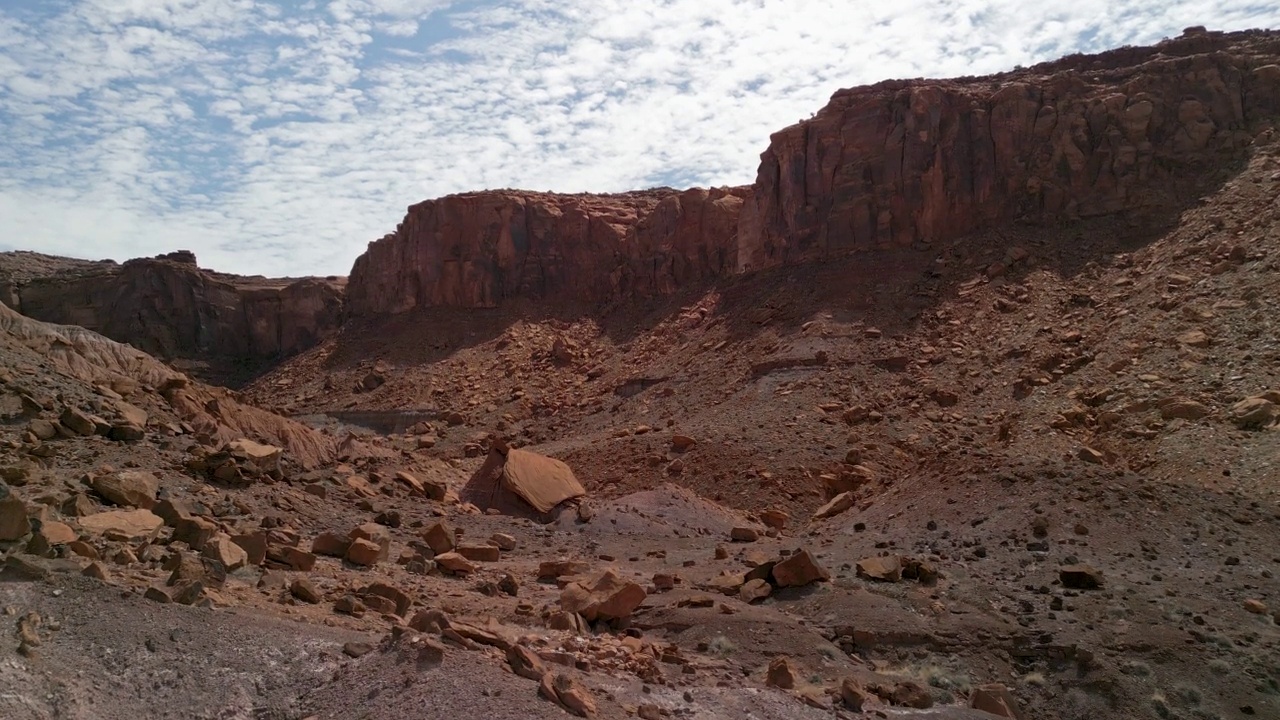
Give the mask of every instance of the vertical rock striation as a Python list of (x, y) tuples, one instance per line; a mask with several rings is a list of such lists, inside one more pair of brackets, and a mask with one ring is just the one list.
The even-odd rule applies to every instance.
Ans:
[(739, 269), (755, 269), (843, 253), (951, 239), (1011, 220), (1054, 221), (1159, 207), (1203, 170), (1218, 168), (1249, 143), (1257, 129), (1280, 113), (1280, 33), (1208, 33), (1194, 28), (1182, 37), (1148, 48), (1126, 48), (1091, 56), (1079, 55), (998, 76), (940, 81), (892, 81), (837, 92), (817, 116), (773, 134), (741, 218), (738, 247)]

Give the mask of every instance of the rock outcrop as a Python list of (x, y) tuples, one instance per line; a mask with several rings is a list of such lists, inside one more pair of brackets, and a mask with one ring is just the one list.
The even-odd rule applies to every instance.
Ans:
[(192, 253), (182, 251), (154, 258), (130, 260), (120, 265), (111, 261), (91, 262), (49, 257), (31, 253), (7, 253), (0, 257), (0, 300), (25, 315), (46, 322), (84, 327), (167, 360), (197, 359), (215, 364), (221, 361), (254, 363), (286, 356), (308, 348), (337, 330), (342, 321), (344, 282), (340, 279), (272, 279), (226, 275), (200, 269)]
[(353, 267), (347, 296), (351, 312), (357, 315), (400, 313), (419, 306), (492, 307), (516, 297), (555, 301), (599, 302), (668, 293), (683, 285), (730, 274), (736, 266), (734, 237), (746, 189), (677, 190), (659, 189), (612, 195), (571, 195), (510, 191), (479, 192), (454, 195), (413, 205), (395, 232), (372, 243)]
[(1205, 168), (1219, 168), (1280, 114), (1280, 33), (1209, 33), (1194, 28), (1179, 38), (1144, 48), (1124, 48), (1092, 56), (1076, 55), (1023, 70), (983, 78), (895, 81), (838, 91), (816, 116), (774, 134), (739, 222), (738, 268), (757, 269), (839, 254), (945, 241), (1016, 219), (1047, 222), (1160, 207)]

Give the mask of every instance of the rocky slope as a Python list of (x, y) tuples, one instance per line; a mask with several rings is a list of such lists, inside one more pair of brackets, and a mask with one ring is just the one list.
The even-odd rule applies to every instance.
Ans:
[(177, 362), (208, 379), (231, 384), (269, 363), (310, 347), (336, 330), (343, 318), (343, 281), (339, 279), (264, 279), (220, 274), (200, 269), (192, 253), (178, 252), (156, 258), (132, 260), (124, 263), (79, 261), (18, 252), (0, 254), (0, 301), (30, 317), (54, 323), (76, 325), (96, 331), (160, 357)]
[[(1250, 148), (1246, 165), (1167, 229), (1107, 216), (1050, 228), (1020, 225), (979, 233), (937, 248), (904, 248), (766, 271), (613, 313), (570, 320), (538, 318), (516, 308), (479, 311), (427, 307), (346, 331), (256, 382), (247, 395), (288, 412), (367, 418), (412, 414), (387, 440), (403, 450), (476, 468), (490, 432), (567, 460), (597, 502), (610, 503), (583, 531), (591, 542), (565, 539), (569, 554), (635, 558), (662, 551), (673, 572), (703, 588), (722, 582), (742, 598), (741, 576), (719, 580), (713, 545), (733, 537), (720, 527), (661, 542), (628, 534), (626, 551), (608, 545), (639, 524), (715, 514), (668, 499), (632, 508), (633, 499), (671, 482), (746, 515), (753, 528), (777, 525), (783, 547), (808, 547), (833, 576), (832, 585), (797, 594), (779, 590), (732, 615), (654, 607), (636, 620), (657, 634), (719, 651), (751, 677), (766, 673), (771, 656), (786, 655), (830, 691), (844, 659), (920, 683), (939, 704), (953, 704), (982, 683), (1004, 682), (1029, 718), (1265, 718), (1280, 711), (1276, 674), (1280, 496), (1274, 482), (1280, 450), (1280, 355), (1274, 318), (1280, 317), (1280, 143), (1264, 132)], [(782, 620), (798, 616), (845, 652), (830, 662)], [(771, 559), (772, 539), (739, 544), (742, 568)], [(941, 578), (933, 587), (903, 577), (907, 560), (928, 562)]]
[(515, 298), (591, 303), (668, 293), (678, 287), (730, 274), (737, 263), (734, 248), (737, 217), (747, 191), (741, 188), (679, 191), (663, 189), (612, 195), (572, 195), (503, 191), (454, 195), (413, 205), (395, 233), (373, 242), (352, 268), (348, 294), (351, 311), (359, 315), (397, 313), (423, 306), (487, 308)]
[(742, 213), (737, 253), (741, 268), (759, 268), (850, 252), (944, 242), (1015, 220), (1049, 223), (1122, 212), (1159, 211), (1193, 196), (1280, 114), (1280, 33), (1211, 33), (1193, 30), (1181, 37), (1149, 48), (1126, 48), (1091, 56), (1076, 56), (1015, 72), (977, 79), (894, 81), (839, 91), (815, 117), (776, 133), (764, 154), (753, 192)]

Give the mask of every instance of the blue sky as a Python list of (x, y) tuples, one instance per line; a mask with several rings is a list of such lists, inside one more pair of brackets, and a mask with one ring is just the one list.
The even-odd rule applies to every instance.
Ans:
[(1155, 42), (1201, 23), (1217, 30), (1280, 26), (1280, 3), (1237, 0), (1077, 0), (1067, 3), (960, 0), (869, 2), (858, 0), (347, 0), (291, 2), (248, 0), (0, 0), (0, 248), (119, 260), (183, 248), (195, 250), (203, 266), (250, 275), (344, 274), (367, 243), (394, 229), (409, 204), (448, 193), (495, 188), (606, 192), (661, 185), (748, 184), (772, 132), (816, 112), (836, 89), (890, 78), (984, 74), (1081, 51)]

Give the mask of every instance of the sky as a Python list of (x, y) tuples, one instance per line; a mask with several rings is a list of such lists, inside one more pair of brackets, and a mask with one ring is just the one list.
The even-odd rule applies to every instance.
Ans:
[(1080, 0), (1030, 3), (1023, 0), (348, 0), (285, 2), (239, 0), (0, 0), (0, 250), (21, 249), (92, 259), (124, 259), (190, 248), (205, 268), (274, 276), (345, 274), (367, 243), (393, 231), (411, 203), (460, 191), (509, 188), (571, 192), (748, 184), (771, 133), (816, 113), (837, 89), (888, 79), (986, 74), (1079, 52), (1157, 42), (1195, 24), (1225, 30), (1280, 26), (1280, 4), (1272, 0)]

